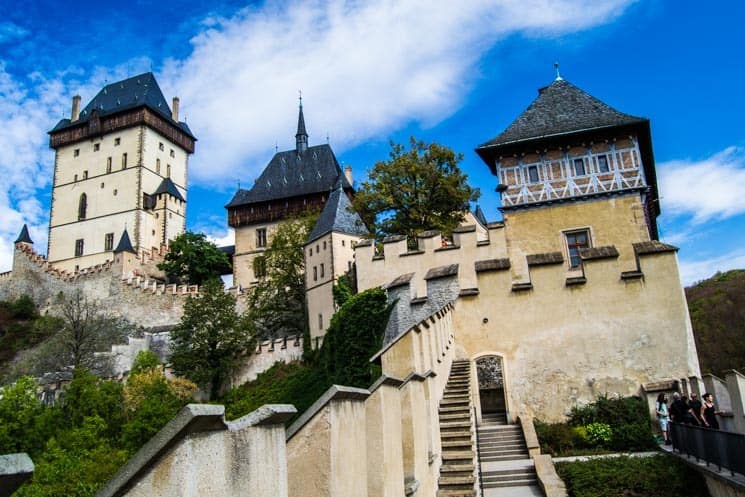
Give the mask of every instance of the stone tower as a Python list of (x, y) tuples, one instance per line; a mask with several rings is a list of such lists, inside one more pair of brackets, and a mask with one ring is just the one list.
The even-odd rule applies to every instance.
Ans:
[(179, 98), (174, 98), (170, 109), (152, 73), (146, 73), (107, 85), (81, 110), (80, 96), (73, 97), (71, 117), (60, 121), (50, 132), (50, 147), (56, 150), (49, 233), (48, 261), (63, 270), (74, 271), (113, 259), (113, 250), (127, 229), (134, 252), (162, 246), (185, 229), (188, 156), (193, 153), (196, 139), (186, 124), (178, 120)]

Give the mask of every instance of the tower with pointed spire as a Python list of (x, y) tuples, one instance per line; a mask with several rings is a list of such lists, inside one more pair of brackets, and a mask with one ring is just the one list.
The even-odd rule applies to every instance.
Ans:
[(195, 138), (186, 123), (179, 121), (179, 100), (175, 97), (170, 108), (152, 72), (105, 85), (84, 108), (80, 108), (81, 100), (78, 95), (73, 98), (71, 117), (63, 119), (50, 131), (50, 147), (56, 151), (49, 230), (48, 261), (61, 269), (74, 271), (113, 259), (115, 245), (125, 234), (134, 253), (161, 247), (185, 229), (188, 156), (194, 152)]
[(286, 220), (299, 218), (309, 213), (318, 213), (323, 209), (332, 191), (339, 187), (347, 195), (352, 195), (353, 187), (341, 168), (329, 144), (309, 146), (301, 96), (299, 106), (295, 149), (276, 152), (254, 184), (248, 189), (239, 188), (226, 207), (228, 214), (228, 224), (235, 229), (235, 243), (233, 259), (233, 282), (235, 286), (249, 287), (263, 277), (262, 253), (266, 250), (279, 223)]

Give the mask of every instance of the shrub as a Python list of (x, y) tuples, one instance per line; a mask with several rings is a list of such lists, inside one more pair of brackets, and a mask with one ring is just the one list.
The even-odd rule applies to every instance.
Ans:
[(38, 317), (38, 313), (36, 305), (30, 296), (26, 295), (22, 295), (10, 304), (10, 309), (12, 316), (17, 319), (24, 319), (29, 320)]
[(627, 457), (609, 458), (578, 462), (561, 462), (556, 464), (556, 470), (566, 485), (569, 497), (700, 497), (709, 495), (702, 477), (698, 472), (687, 469), (681, 462), (671, 456), (660, 455), (655, 457), (633, 458)]
[(612, 439), (604, 444), (609, 448), (615, 450), (634, 450), (650, 448), (654, 447), (654, 440), (651, 428), (646, 402), (639, 397), (635, 396), (619, 398), (610, 398), (606, 395), (599, 396), (595, 402), (587, 406), (572, 409), (568, 423), (572, 426), (587, 426), (589, 436), (589, 426), (596, 423), (600, 423), (610, 426), (612, 433)]
[(586, 438), (589, 443), (596, 446), (604, 447), (609, 445), (613, 437), (613, 432), (611, 429), (610, 425), (603, 423), (590, 423), (586, 428)]
[(542, 452), (557, 455), (569, 451), (575, 447), (575, 441), (580, 437), (574, 433), (572, 428), (565, 423), (544, 423), (535, 419), (534, 424), (538, 438), (540, 442)]

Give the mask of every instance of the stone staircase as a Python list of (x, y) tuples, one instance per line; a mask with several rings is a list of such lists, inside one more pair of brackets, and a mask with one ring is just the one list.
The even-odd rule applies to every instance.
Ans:
[(539, 486), (533, 462), (529, 455), (521, 427), (516, 424), (507, 424), (504, 413), (482, 415), (482, 422), (478, 428), (478, 449), (480, 464), (480, 475), (483, 497), (529, 497), (544, 495)]
[(437, 497), (475, 497), (474, 452), (471, 397), (470, 390), (470, 360), (455, 360), (452, 364), (449, 378), (439, 408), (440, 431), (442, 450), (442, 464), (440, 468)]

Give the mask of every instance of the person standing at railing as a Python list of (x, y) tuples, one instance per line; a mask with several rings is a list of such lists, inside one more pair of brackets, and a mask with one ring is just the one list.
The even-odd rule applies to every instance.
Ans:
[(690, 399), (688, 405), (690, 409), (694, 419), (694, 423), (700, 426), (704, 426), (704, 420), (703, 422), (702, 412), (703, 406), (701, 400), (698, 399), (698, 395), (695, 393), (691, 393)]
[(703, 401), (701, 412), (701, 416), (704, 421), (705, 426), (714, 429), (719, 429), (719, 424), (716, 415), (722, 413), (722, 411), (716, 409), (716, 407), (713, 401), (713, 395), (710, 393), (705, 393), (703, 397), (704, 403)]
[(661, 431), (662, 431), (665, 442), (665, 445), (670, 445), (669, 434), (668, 430), (669, 416), (668, 409), (667, 405), (668, 401), (667, 395), (663, 392), (658, 395), (656, 406), (656, 411)]
[(677, 423), (692, 424), (694, 420), (692, 411), (685, 400), (681, 396), (679, 392), (674, 392), (673, 395), (674, 400), (670, 408), (670, 417), (672, 421)]

